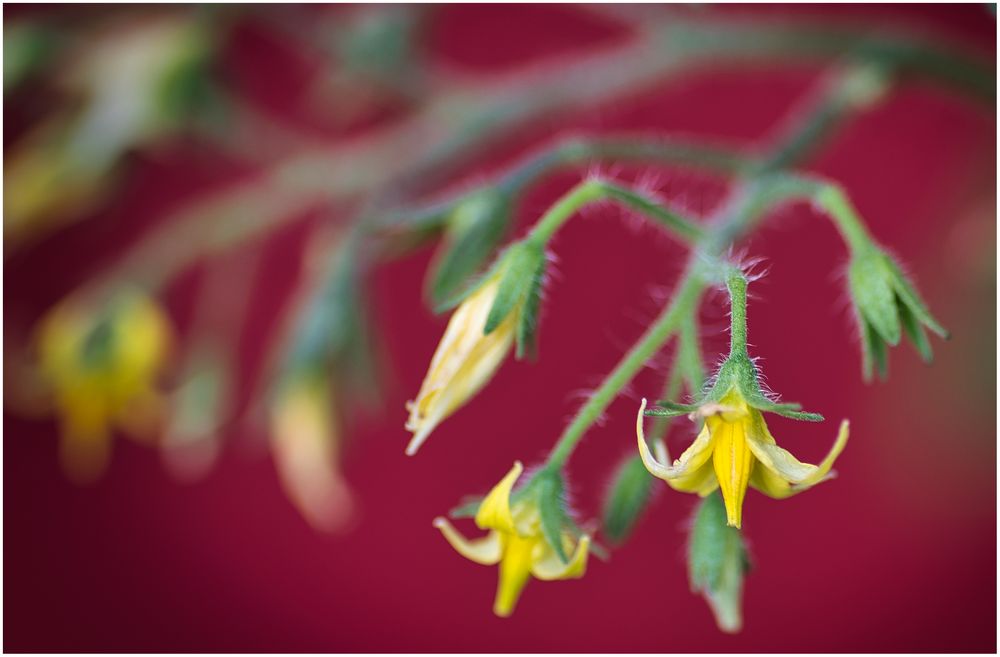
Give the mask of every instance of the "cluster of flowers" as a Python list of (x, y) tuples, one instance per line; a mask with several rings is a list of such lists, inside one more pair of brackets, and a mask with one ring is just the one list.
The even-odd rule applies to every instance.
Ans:
[[(746, 349), (746, 274), (735, 265), (721, 262), (731, 302), (731, 351), (693, 405), (664, 401), (649, 410), (644, 398), (637, 411), (636, 430), (639, 456), (646, 470), (676, 490), (708, 498), (696, 516), (690, 548), (694, 552), (715, 541), (708, 551), (719, 554), (720, 563), (709, 564), (710, 577), (699, 572), (699, 555), (691, 554), (691, 583), (705, 594), (722, 629), (733, 632), (741, 627), (740, 596), (747, 555), (739, 532), (746, 489), (751, 488), (779, 500), (802, 492), (834, 476), (832, 466), (847, 444), (849, 425), (845, 419), (827, 456), (817, 465), (803, 463), (778, 445), (768, 429), (763, 413), (772, 413), (801, 421), (822, 421), (821, 415), (803, 412), (798, 404), (780, 403), (760, 387), (758, 370)], [(433, 430), (487, 385), (516, 342), (528, 339), (536, 324), (538, 287), (544, 275), (545, 257), (529, 237), (505, 251), (455, 308), (415, 400), (409, 403), (406, 429), (414, 433), (405, 453), (414, 455)], [(578, 578), (585, 574), (588, 552), (598, 546), (572, 521), (573, 512), (565, 508), (563, 461), (551, 458), (526, 476), (521, 461), (480, 501), (452, 511), (453, 518), (473, 516), (476, 526), (488, 532), (485, 537), (468, 540), (446, 519), (438, 516), (433, 523), (456, 551), (478, 564), (499, 565), (499, 583), (493, 611), (500, 616), (510, 616), (530, 575), (542, 580)], [(868, 375), (873, 359), (884, 372), (884, 349), (880, 341), (897, 344), (900, 324), (912, 335), (921, 353), (930, 358), (922, 325), (944, 334), (901, 271), (883, 251), (870, 244), (856, 248), (849, 276), (864, 353), (863, 364)], [(651, 450), (642, 425), (645, 416), (670, 417), (684, 415), (700, 426), (695, 439), (679, 457), (671, 462), (662, 440), (656, 440)], [(717, 489), (722, 498), (718, 513), (712, 500)]]

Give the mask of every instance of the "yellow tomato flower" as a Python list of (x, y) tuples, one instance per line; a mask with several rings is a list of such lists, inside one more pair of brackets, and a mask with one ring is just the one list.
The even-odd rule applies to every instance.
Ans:
[(37, 336), (40, 359), (40, 373), (52, 393), (56, 412), (60, 415), (62, 439), (60, 453), (64, 466), (73, 478), (83, 481), (93, 480), (103, 472), (109, 456), (111, 430), (114, 425), (134, 435), (145, 435), (161, 409), (160, 397), (155, 388), (156, 378), (166, 361), (171, 339), (170, 325), (165, 313), (154, 301), (140, 294), (131, 294), (115, 300), (103, 314), (74, 301), (63, 302), (52, 309), (42, 320)]
[[(704, 426), (692, 445), (671, 465), (664, 465), (651, 454), (644, 435), (643, 422), (646, 400), (642, 400), (636, 423), (639, 450), (644, 464), (651, 474), (665, 481), (675, 490), (696, 493), (703, 497), (720, 487), (725, 503), (728, 525), (740, 528), (742, 520), (742, 507), (747, 487), (751, 486), (769, 497), (782, 499), (805, 490), (829, 477), (835, 460), (843, 450), (848, 438), (848, 421), (842, 421), (835, 444), (820, 465), (802, 463), (787, 451), (779, 447), (767, 427), (760, 410), (749, 405), (738, 387), (734, 386), (717, 403), (705, 404), (693, 414), (706, 418)], [(663, 449), (659, 455), (662, 462), (667, 460)]]
[(498, 272), (488, 279), (455, 309), (445, 333), (435, 353), (416, 399), (406, 404), (410, 414), (405, 428), (414, 434), (406, 449), (408, 455), (414, 455), (436, 426), (481, 390), (493, 376), (512, 346), (521, 310), (516, 306), (492, 332), (484, 334), (487, 321), (500, 287), (501, 277)]
[(508, 474), (492, 490), (482, 502), (475, 517), (476, 526), (490, 531), (485, 537), (469, 541), (463, 536), (443, 517), (436, 518), (433, 524), (461, 555), (479, 564), (488, 565), (500, 564), (498, 588), (493, 610), (500, 617), (510, 616), (530, 575), (541, 580), (557, 580), (583, 577), (585, 573), (591, 537), (583, 535), (577, 541), (569, 530), (563, 530), (561, 537), (569, 561), (564, 563), (543, 535), (538, 504), (530, 497), (511, 503), (511, 493), (515, 483), (523, 471), (522, 463), (516, 462)]
[(324, 531), (336, 531), (343, 528), (353, 514), (353, 500), (351, 492), (339, 469), (339, 433), (334, 414), (334, 405), (329, 384), (320, 377), (302, 376), (293, 379), (282, 387), (271, 415), (271, 447), (285, 492), (310, 525)]

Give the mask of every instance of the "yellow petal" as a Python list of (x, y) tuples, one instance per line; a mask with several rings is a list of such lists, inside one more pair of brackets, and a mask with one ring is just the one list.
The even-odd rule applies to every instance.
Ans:
[(444, 517), (437, 517), (433, 522), (434, 527), (439, 529), (452, 547), (463, 556), (472, 561), (484, 565), (492, 565), (498, 563), (501, 557), (501, 544), (499, 532), (492, 531), (483, 538), (470, 541), (463, 536)]
[(829, 453), (818, 466), (801, 463), (790, 453), (774, 444), (774, 439), (764, 427), (764, 434), (754, 434), (748, 442), (759, 462), (750, 483), (759, 491), (773, 498), (782, 499), (803, 491), (831, 476), (831, 469), (836, 459), (844, 449), (849, 435), (849, 423), (845, 419), (840, 426), (836, 440)]
[(494, 613), (501, 617), (509, 617), (514, 609), (531, 572), (534, 553), (541, 538), (537, 536), (523, 538), (515, 534), (503, 534), (501, 538), (503, 555), (500, 563), (499, 574), (499, 582), (494, 607)]
[(105, 472), (110, 456), (111, 434), (104, 406), (99, 398), (89, 398), (85, 395), (76, 395), (68, 399), (62, 398), (62, 434), (59, 447), (60, 459), (64, 469), (69, 477), (76, 482), (82, 484), (94, 482)]
[(708, 419), (706, 424), (715, 436), (715, 443), (713, 453), (713, 464), (725, 503), (727, 514), (727, 524), (737, 528), (741, 527), (742, 507), (754, 462), (754, 457), (749, 447), (746, 435), (748, 425), (747, 421), (728, 422), (716, 416)]
[(714, 465), (711, 461), (706, 461), (702, 466), (690, 473), (674, 479), (667, 479), (666, 483), (673, 489), (680, 492), (691, 493), (695, 493), (702, 497), (704, 497), (713, 492), (720, 486), (715, 472)]
[(590, 537), (585, 535), (580, 538), (568, 563), (564, 563), (552, 548), (546, 544), (546, 549), (542, 557), (534, 562), (531, 573), (540, 580), (555, 580), (579, 578), (585, 574), (590, 542)]
[(489, 493), (483, 501), (475, 517), (476, 525), (483, 529), (494, 529), (505, 533), (517, 534), (510, 506), (510, 497), (513, 486), (523, 471), (523, 466), (520, 461), (516, 461), (508, 473)]
[(647, 400), (643, 399), (641, 403), (636, 422), (636, 429), (639, 451), (643, 462), (648, 471), (655, 476), (669, 482), (670, 480), (690, 476), (709, 460), (712, 452), (713, 439), (706, 425), (692, 444), (671, 466), (664, 465), (656, 460), (650, 451), (644, 435), (643, 421)]

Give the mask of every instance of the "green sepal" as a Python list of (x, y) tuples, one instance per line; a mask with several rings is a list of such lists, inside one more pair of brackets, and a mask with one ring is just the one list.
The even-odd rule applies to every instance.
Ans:
[(482, 502), (485, 498), (480, 496), (472, 499), (457, 506), (449, 511), (448, 515), (453, 518), (468, 518), (473, 517), (477, 514)]
[(604, 533), (613, 544), (621, 544), (628, 538), (651, 498), (653, 479), (638, 456), (631, 456), (618, 466), (603, 506), (603, 521)]
[(933, 354), (931, 346), (923, 327), (914, 314), (908, 304), (902, 303), (899, 308), (900, 319), (904, 330), (914, 345), (923, 360), (928, 363), (932, 360)]
[(773, 413), (786, 418), (802, 421), (817, 422), (824, 421), (824, 417), (816, 413), (801, 411), (801, 405), (796, 403), (782, 403), (773, 401), (762, 394), (759, 389), (747, 395), (747, 403), (752, 407), (763, 412)]
[(563, 563), (568, 563), (569, 559), (562, 541), (563, 530), (567, 523), (568, 518), (564, 506), (564, 485), (561, 474), (557, 470), (551, 469), (544, 469), (537, 474), (531, 484), (534, 488), (539, 511), (541, 528), (544, 537)]
[(760, 386), (758, 369), (746, 355), (738, 354), (729, 357), (720, 368), (713, 386), (692, 410), (704, 404), (718, 402), (735, 386), (739, 388), (741, 394), (749, 406), (763, 412), (773, 413), (783, 417), (800, 421), (819, 422), (825, 420), (821, 414), (801, 411), (801, 404), (776, 402), (763, 393)]
[(854, 256), (849, 266), (848, 275), (852, 298), (860, 313), (882, 339), (887, 343), (894, 346), (898, 344), (901, 336), (901, 330), (897, 306), (896, 294), (891, 280), (887, 259), (881, 252), (872, 248)]
[(534, 358), (537, 353), (537, 333), (545, 272), (545, 260), (544, 255), (539, 261), (538, 266), (526, 294), (517, 326), (515, 358), (520, 361), (526, 357)]
[(511, 216), (509, 199), (492, 190), (484, 190), (459, 202), (451, 213), (448, 223), (448, 237), (427, 278), (426, 293), (434, 308), (442, 309), (472, 282), (473, 278), (497, 247), (508, 227)]
[(656, 402), (656, 407), (648, 408), (644, 413), (645, 416), (654, 417), (675, 417), (689, 414), (696, 411), (700, 405), (694, 404), (681, 404), (664, 400)]
[(888, 268), (892, 275), (892, 283), (897, 295), (902, 302), (901, 307), (905, 305), (919, 323), (923, 324), (943, 338), (948, 339), (950, 334), (932, 315), (912, 284), (895, 261), (889, 255), (883, 254)]
[(750, 566), (748, 555), (742, 535), (738, 529), (727, 526), (725, 506), (720, 495), (716, 492), (704, 499), (696, 511), (691, 527), (688, 549), (688, 576), (692, 591), (701, 593), (709, 603), (720, 629), (730, 632), (738, 631), (742, 624), (742, 589), (743, 579)]
[(523, 305), (538, 276), (540, 267), (544, 266), (544, 248), (532, 241), (524, 241), (513, 244), (501, 257), (499, 289), (484, 326), (484, 335), (487, 335), (497, 328), (509, 315)]
[(885, 380), (888, 374), (888, 364), (886, 344), (868, 322), (862, 319), (863, 365), (863, 379), (869, 383), (873, 377), (873, 373), (877, 373), (879, 380)]

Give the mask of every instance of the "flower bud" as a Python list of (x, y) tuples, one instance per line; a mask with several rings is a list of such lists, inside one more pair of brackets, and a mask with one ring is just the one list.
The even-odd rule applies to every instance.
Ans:
[(932, 316), (912, 284), (890, 256), (876, 247), (854, 249), (848, 271), (848, 280), (851, 297), (862, 344), (863, 372), (866, 381), (872, 378), (873, 370), (877, 368), (879, 377), (884, 379), (887, 373), (887, 345), (896, 346), (905, 330), (926, 363), (932, 359), (932, 350), (924, 329), (928, 329), (947, 339), (948, 333)]
[(689, 542), (688, 557), (689, 582), (693, 592), (701, 593), (709, 604), (720, 630), (731, 633), (739, 632), (742, 627), (742, 592), (744, 575), (750, 569), (747, 552), (740, 530), (726, 524), (726, 509), (719, 495), (714, 494), (704, 498), (694, 516)]
[(651, 497), (653, 478), (646, 469), (640, 457), (632, 456), (621, 463), (616, 472), (604, 503), (603, 516), (604, 534), (615, 543), (623, 543), (631, 533), (636, 522), (644, 511)]
[(533, 345), (545, 259), (544, 250), (532, 242), (521, 242), (514, 245), (501, 255), (496, 264), (460, 304), (453, 314), (435, 353), (416, 399), (407, 405), (410, 414), (405, 428), (415, 433), (406, 450), (409, 455), (414, 454), (437, 425), (453, 413), (482, 389), (499, 367), (516, 339), (518, 356), (522, 356), (527, 345)]

